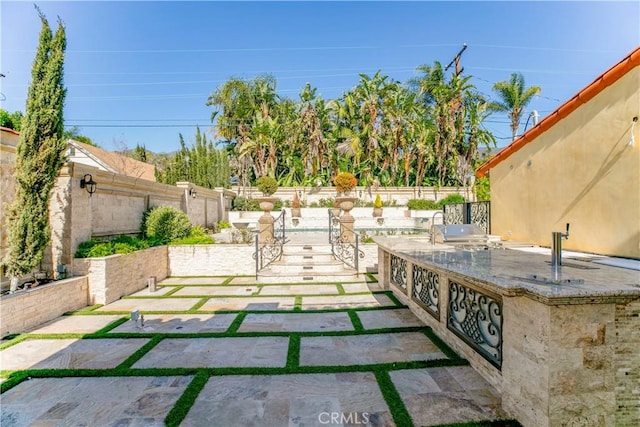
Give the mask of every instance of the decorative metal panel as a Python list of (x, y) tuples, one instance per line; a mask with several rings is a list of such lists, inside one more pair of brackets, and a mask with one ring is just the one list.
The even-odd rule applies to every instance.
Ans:
[(413, 270), (413, 299), (419, 302), (422, 307), (430, 314), (437, 319), (440, 319), (439, 311), (439, 276), (437, 273), (422, 267), (414, 265)]
[(448, 204), (444, 205), (443, 209), (444, 215), (444, 224), (464, 224), (464, 203), (459, 204)]
[(394, 255), (390, 255), (390, 266), (391, 264), (390, 273), (390, 279), (392, 283), (401, 288), (405, 290), (407, 289), (407, 263), (405, 259), (398, 257)]
[(486, 201), (482, 202), (478, 202), (470, 203), (470, 223), (478, 225), (486, 234), (490, 234), (490, 202)]
[(449, 301), (447, 322), (448, 328), (465, 341), (475, 350), (496, 367), (500, 368), (502, 361), (502, 301), (453, 281), (449, 281)]

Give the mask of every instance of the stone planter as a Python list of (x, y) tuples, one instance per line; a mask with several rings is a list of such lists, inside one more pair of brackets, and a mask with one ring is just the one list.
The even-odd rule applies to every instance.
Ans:
[(373, 211), (372, 216), (375, 217), (382, 217), (383, 209), (384, 208), (374, 208)]
[(56, 318), (68, 311), (80, 310), (88, 305), (88, 280), (86, 276), (56, 281), (20, 292), (4, 296), (0, 300), (0, 336), (3, 337), (9, 334), (19, 333)]
[(291, 216), (297, 218), (301, 217), (301, 208), (297, 207), (299, 208), (291, 208)]
[(108, 304), (122, 297), (143, 289), (147, 286), (147, 279), (154, 275), (159, 282), (168, 276), (168, 253), (167, 246), (159, 246), (127, 254), (118, 254), (104, 257), (90, 258), (77, 258), (73, 260), (73, 268), (75, 276), (87, 275), (89, 280), (89, 290), (90, 304)]
[(256, 198), (262, 211), (268, 214), (270, 212), (274, 209), (275, 202), (279, 199), (275, 197), (258, 197), (260, 198)]
[(347, 214), (353, 209), (355, 202), (358, 199), (355, 197), (351, 197), (341, 196), (336, 198), (336, 202), (337, 204), (340, 208), (342, 210)]

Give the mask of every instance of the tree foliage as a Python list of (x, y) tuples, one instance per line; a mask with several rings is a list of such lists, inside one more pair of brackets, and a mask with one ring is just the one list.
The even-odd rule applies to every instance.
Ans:
[(22, 125), (20, 141), (17, 147), (15, 176), (16, 182), (15, 199), (8, 212), (8, 234), (9, 248), (3, 263), (7, 272), (12, 278), (12, 291), (17, 287), (17, 277), (27, 274), (40, 264), (46, 247), (50, 240), (48, 209), (50, 193), (64, 159), (66, 143), (63, 137), (63, 109), (66, 92), (63, 83), (64, 53), (66, 48), (66, 37), (64, 25), (60, 20), (54, 35), (45, 16), (38, 10), (42, 24), (38, 47), (32, 68), (32, 81), (28, 91), (25, 116)]
[(512, 73), (508, 81), (501, 81), (494, 84), (493, 89), (499, 96), (500, 100), (490, 104), (491, 110), (499, 112), (506, 112), (511, 122), (512, 139), (515, 140), (522, 116), (527, 105), (530, 103), (534, 96), (540, 93), (541, 88), (537, 86), (526, 87), (524, 77), (521, 73)]
[(308, 82), (301, 91), (298, 101), (276, 95), (276, 80), (270, 76), (260, 76), (249, 80), (233, 78), (224, 83), (211, 94), (207, 104), (213, 107), (212, 119), (215, 123), (216, 135), (229, 143), (232, 173), (239, 177), (241, 185), (246, 186), (260, 176), (275, 176), (281, 186), (330, 184), (339, 171), (349, 171), (355, 175), (359, 184), (368, 186), (376, 182), (386, 186), (458, 185), (467, 180), (478, 153), (478, 146), (495, 146), (495, 137), (481, 125), (489, 114), (488, 103), (475, 89), (469, 78), (447, 73), (437, 61), (433, 66), (425, 65), (418, 68), (420, 74), (406, 85), (392, 80), (379, 71), (372, 76), (361, 74), (358, 84), (336, 99), (326, 102)]
[[(162, 161), (163, 165), (156, 165), (156, 179), (161, 182), (173, 185), (177, 182), (186, 181), (206, 188), (229, 187), (230, 170), (228, 154), (224, 149), (217, 149), (212, 142), (207, 140), (198, 127), (196, 128), (195, 143), (188, 148), (182, 135), (179, 134), (180, 150), (172, 156), (168, 157)], [(136, 147), (137, 159), (147, 158), (148, 154), (143, 147)]]
[(23, 116), (23, 113), (19, 111), (15, 111), (13, 114), (3, 109), (0, 109), (0, 127), (3, 127), (17, 131), (21, 131), (21, 124)]

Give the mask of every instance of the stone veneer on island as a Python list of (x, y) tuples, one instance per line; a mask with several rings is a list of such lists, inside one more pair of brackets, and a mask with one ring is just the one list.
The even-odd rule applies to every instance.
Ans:
[(554, 275), (546, 256), (506, 249), (466, 250), (416, 240), (378, 237), (374, 239), (379, 246), (379, 280), (450, 345), (468, 359), (473, 367), (501, 392), (503, 409), (526, 426), (536, 427), (565, 425), (604, 426), (640, 426), (640, 274), (636, 271), (570, 260)]

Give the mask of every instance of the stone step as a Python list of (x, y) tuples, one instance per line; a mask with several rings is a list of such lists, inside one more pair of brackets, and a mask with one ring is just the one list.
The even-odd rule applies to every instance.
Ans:
[(295, 264), (310, 263), (327, 263), (331, 262), (335, 260), (334, 256), (330, 253), (318, 253), (312, 252), (306, 253), (302, 252), (298, 253), (287, 253), (283, 253), (282, 263), (288, 264), (289, 263)]
[(270, 269), (272, 272), (295, 275), (306, 274), (341, 272), (345, 270), (344, 264), (342, 262), (333, 260), (328, 262), (289, 262), (285, 260), (281, 260), (271, 265)]
[(294, 275), (290, 273), (277, 273), (270, 270), (266, 270), (258, 273), (258, 283), (303, 283), (307, 282), (316, 283), (337, 283), (357, 282), (362, 281), (364, 276), (361, 274), (357, 276), (353, 270), (345, 270), (341, 272), (333, 272), (321, 273), (317, 272), (297, 274)]

